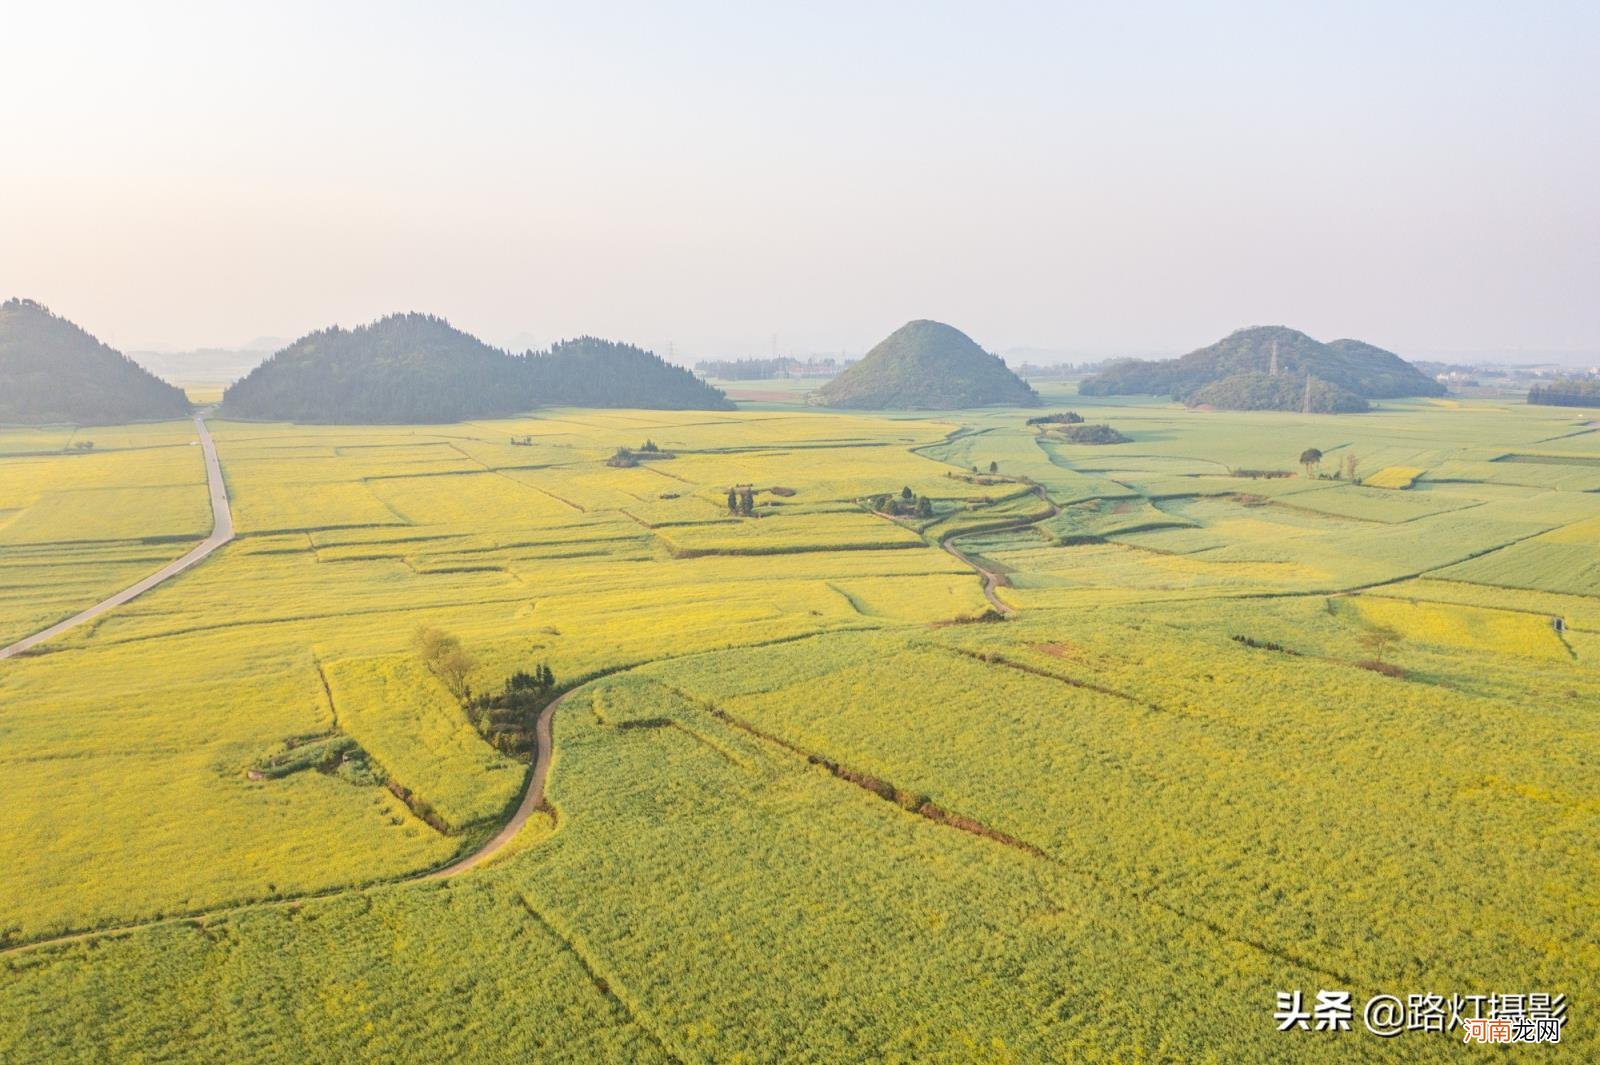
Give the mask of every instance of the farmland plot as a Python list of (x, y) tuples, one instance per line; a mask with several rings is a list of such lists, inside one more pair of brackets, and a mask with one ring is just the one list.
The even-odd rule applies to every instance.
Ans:
[[(742, 412), (550, 411), (522, 418), (434, 427), (215, 426), (244, 534), (197, 569), (0, 671), (0, 763), (15, 799), (0, 811), (0, 850), (17, 889), (0, 899), (0, 1056), (153, 1056), (177, 1044), (206, 1059), (254, 1046), (262, 1059), (454, 1057), (486, 1045), (536, 1060), (769, 1061), (803, 1048), (819, 1060), (1320, 1060), (1326, 1051), (1275, 1032), (1270, 1005), (1280, 989), (1597, 994), (1594, 715), (1600, 706), (1593, 469), (1600, 442), (1551, 414), (1484, 403), (1388, 404), (1369, 415), (1205, 414), (1143, 401), (1063, 398), (1133, 442), (1097, 447), (1040, 439), (1019, 411), (953, 412), (931, 419), (769, 409)], [(493, 862), (445, 883), (416, 879), (481, 843), (520, 794), (526, 766), (489, 745), (411, 645), (424, 624), (459, 638), (473, 691), (496, 691), (513, 672), (548, 664), (561, 687), (590, 680), (558, 712), (546, 810)], [(23, 628), (161, 553), (148, 539), (182, 513), (148, 495), (120, 511), (109, 543), (49, 538), (0, 546), (0, 622)], [(0, 482), (6, 526), (55, 493), (173, 493), (200, 486), (175, 439), (134, 427), (95, 435), (146, 449), (156, 465), (48, 454), (58, 439), (35, 430), (0, 433), (0, 460), (63, 470)], [(889, 521), (862, 504), (905, 487), (932, 500), (933, 519)], [(939, 545), (960, 533), (1015, 616), (1000, 621), (973, 569)], [(1456, 1039), (1406, 1034), (1406, 1060), (1453, 1059)], [(1562, 1051), (1587, 1061), (1600, 1040), (1575, 1007)], [(648, 440), (677, 456), (628, 469), (606, 461)], [(1348, 1040), (1350, 1060), (1392, 1060), (1397, 1043)], [(116, 924), (135, 926), (117, 937), (18, 946)], [(730, 514), (725, 493), (748, 484), (755, 513)], [(1374, 486), (1331, 477), (1345, 454)], [(1314, 444), (1327, 456), (1320, 471), (1296, 462)]]

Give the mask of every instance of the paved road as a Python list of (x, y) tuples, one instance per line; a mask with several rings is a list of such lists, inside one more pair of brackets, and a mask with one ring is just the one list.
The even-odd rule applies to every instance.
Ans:
[(146, 578), (75, 615), (6, 647), (0, 649), (0, 660), (13, 657), (132, 600), (152, 588), (197, 564), (234, 537), (233, 525), (227, 493), (214, 443), (204, 422), (204, 414), (196, 414), (194, 421), (204, 455), (213, 519), (213, 530), (205, 540), (182, 557), (168, 564)]

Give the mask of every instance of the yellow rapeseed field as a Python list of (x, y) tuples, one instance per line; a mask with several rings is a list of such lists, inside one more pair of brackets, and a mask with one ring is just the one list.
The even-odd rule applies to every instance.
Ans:
[[(155, 1059), (180, 1036), (200, 1057), (448, 1059), (491, 1044), (518, 1060), (769, 1061), (801, 1047), (818, 1061), (1317, 1060), (1270, 1024), (1277, 990), (1567, 993), (1575, 1008), (1562, 1047), (1576, 1061), (1600, 1055), (1600, 1031), (1576, 1018), (1597, 992), (1599, 783), (1589, 723), (1600, 706), (1600, 439), (1541, 409), (1486, 403), (1394, 405), (1362, 417), (1202, 412), (1052, 393), (1050, 402), (1115, 426), (1130, 442), (1098, 447), (1042, 438), (1019, 411), (942, 412), (936, 417), (819, 413), (797, 406), (730, 412), (552, 410), (501, 421), (395, 428), (214, 422), (240, 536), (192, 571), (0, 668), (0, 861), (0, 1060)], [(202, 470), (188, 423), (79, 430), (0, 430), (0, 640), (42, 627), (172, 559), (209, 527)], [(464, 684), (480, 695), (543, 665), (576, 691), (557, 714), (547, 809), (490, 865), (445, 882), (416, 879), (483, 843), (523, 793), (527, 764), (496, 749), (412, 641), (424, 625), (460, 641)], [(1364, 484), (1298, 477), (1300, 452), (1355, 456)], [(907, 488), (934, 516), (892, 522), (865, 502)], [(1407, 1060), (1453, 1060), (1453, 1041), (1406, 1035)], [(618, 468), (606, 459), (649, 440), (674, 457)], [(1347, 1041), (1350, 1060), (1383, 1060), (1400, 1043)], [(1004, 620), (947, 537), (994, 581)], [(126, 926), (119, 936), (49, 943), (56, 935)], [(754, 513), (730, 513), (727, 492), (747, 485)]]

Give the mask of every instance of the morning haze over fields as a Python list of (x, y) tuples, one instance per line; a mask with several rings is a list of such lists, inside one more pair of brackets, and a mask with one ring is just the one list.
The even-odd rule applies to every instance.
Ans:
[(0, 1062), (1447, 1062), (1510, 1041), (1541, 1062), (1600, 1058), (1600, 317), (1600, 16), (1587, 6), (944, 5), (289, 5), (29, 7), (6, 15), (9, 152), (0, 185)]

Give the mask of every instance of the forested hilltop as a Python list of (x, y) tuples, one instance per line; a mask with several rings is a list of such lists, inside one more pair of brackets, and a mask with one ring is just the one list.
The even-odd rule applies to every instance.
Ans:
[(637, 346), (585, 336), (555, 344), (546, 352), (530, 352), (519, 358), (527, 390), (536, 405), (567, 405), (591, 407), (628, 407), (652, 409), (694, 409), (727, 410), (736, 409), (723, 392), (684, 370)]
[(451, 326), (442, 318), (416, 313), (394, 315), (348, 331), (337, 326), (302, 337), (230, 387), (225, 394), (223, 413), (233, 417), (324, 423), (436, 423), (508, 415), (542, 406), (567, 405), (669, 409), (729, 409), (727, 398), (686, 372), (637, 347), (588, 338), (556, 344), (549, 352), (513, 356)]
[(866, 409), (955, 409), (1004, 404), (1032, 406), (1040, 403), (1036, 392), (1009, 369), (1001, 358), (984, 350), (959, 329), (933, 320), (914, 320), (895, 331), (815, 393), (816, 402), (831, 407)]
[(1368, 399), (1444, 395), (1446, 388), (1395, 354), (1362, 341), (1345, 339), (1322, 343), (1301, 332), (1280, 325), (1242, 329), (1213, 344), (1173, 360), (1129, 360), (1115, 364), (1079, 385), (1081, 395), (1166, 394), (1190, 405), (1243, 410), (1287, 410), (1326, 413), (1357, 412), (1369, 409)]
[(182, 391), (158, 378), (68, 320), (55, 315), (42, 305), (31, 300), (11, 299), (0, 305), (0, 422), (102, 424), (186, 417), (192, 407)]

